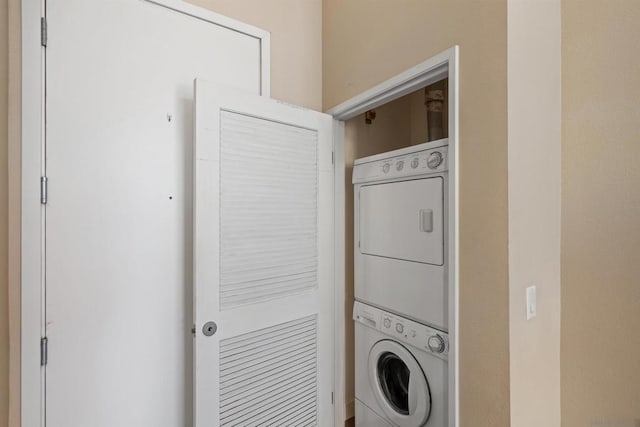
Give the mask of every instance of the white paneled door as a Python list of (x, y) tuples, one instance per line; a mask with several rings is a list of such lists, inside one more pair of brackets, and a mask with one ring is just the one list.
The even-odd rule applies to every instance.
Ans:
[(47, 27), (46, 68), (46, 173), (49, 187), (46, 208), (46, 285), (43, 332), (48, 340), (48, 361), (46, 365), (46, 415), (42, 425), (49, 427), (183, 427), (192, 425), (192, 303), (193, 79), (198, 76), (256, 94), (264, 93), (269, 83), (262, 69), (269, 60), (263, 53), (267, 33), (177, 0), (65, 0), (46, 2)]
[(247, 92), (239, 92), (198, 80), (195, 85), (194, 272), (194, 385), (194, 426), (333, 426), (332, 394), (333, 382), (333, 209), (332, 120), (328, 115), (285, 104)]

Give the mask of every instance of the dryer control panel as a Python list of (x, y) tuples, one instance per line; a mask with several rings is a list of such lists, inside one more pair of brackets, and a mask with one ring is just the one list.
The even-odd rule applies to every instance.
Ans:
[(384, 158), (379, 158), (379, 155), (356, 160), (353, 171), (353, 184), (374, 181), (445, 172), (447, 170), (448, 158), (448, 146), (440, 146), (440, 147), (418, 150), (401, 154), (395, 154), (399, 151), (387, 153), (391, 156)]
[(438, 357), (447, 360), (449, 348), (448, 334), (438, 330), (366, 304), (357, 301), (354, 303), (353, 320), (390, 336), (397, 341), (404, 343), (433, 354)]

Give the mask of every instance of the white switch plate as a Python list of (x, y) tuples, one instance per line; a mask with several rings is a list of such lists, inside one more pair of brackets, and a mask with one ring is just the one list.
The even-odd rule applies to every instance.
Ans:
[(531, 286), (526, 289), (526, 319), (531, 320), (537, 316), (537, 305), (536, 286)]

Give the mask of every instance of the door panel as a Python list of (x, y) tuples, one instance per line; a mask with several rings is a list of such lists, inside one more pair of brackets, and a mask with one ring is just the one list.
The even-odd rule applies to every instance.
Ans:
[[(195, 298), (195, 425), (199, 427), (215, 425), (313, 425), (332, 426), (333, 337), (332, 328), (333, 298), (332, 247), (333, 223), (332, 120), (329, 116), (253, 95), (196, 81), (196, 99), (194, 260)], [(202, 331), (208, 321), (216, 322), (217, 332), (209, 337)]]
[(46, 421), (47, 427), (192, 426), (192, 197), (193, 79), (199, 75), (258, 94), (260, 90), (260, 40), (143, 0), (67, 0), (46, 2), (49, 37), (46, 53), (47, 109), (47, 171), (50, 187), (46, 229), (46, 309), (49, 361), (46, 371)]
[(249, 303), (255, 303), (312, 289), (317, 286), (318, 252), (317, 244), (318, 220), (317, 207), (318, 185), (318, 136), (316, 131), (222, 110), (220, 118), (221, 136), (220, 207), (221, 251), (220, 304), (222, 310)]
[(431, 178), (372, 185), (362, 186), (359, 193), (359, 234), (360, 250), (362, 254), (405, 260), (429, 264), (443, 265), (444, 252), (443, 209), (444, 205), (443, 192), (443, 178)]
[(298, 425), (317, 424), (318, 381), (317, 332), (317, 316), (314, 315), (222, 340), (220, 350), (220, 425), (263, 425), (269, 423), (280, 425), (291, 423)]

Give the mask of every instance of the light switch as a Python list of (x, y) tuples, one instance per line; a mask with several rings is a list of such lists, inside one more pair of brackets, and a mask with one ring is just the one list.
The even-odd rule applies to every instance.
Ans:
[(531, 320), (537, 316), (537, 305), (536, 286), (531, 286), (526, 289), (526, 319)]

